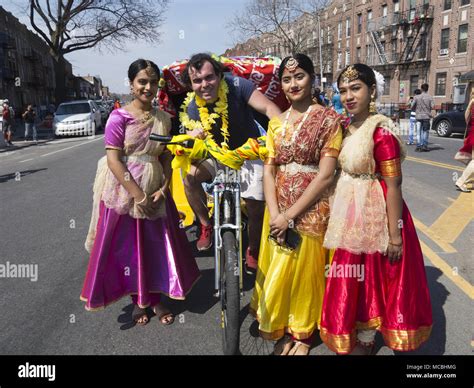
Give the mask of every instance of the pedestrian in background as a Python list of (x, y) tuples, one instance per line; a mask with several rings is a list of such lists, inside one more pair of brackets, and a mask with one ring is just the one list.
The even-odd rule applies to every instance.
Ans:
[[(408, 140), (407, 145), (411, 145), (415, 144), (414, 139), (415, 132), (416, 128), (416, 112), (414, 108), (414, 98), (410, 97), (408, 104), (410, 109), (409, 124), (409, 136)], [(422, 90), (418, 89), (417, 88), (414, 92), (415, 95), (420, 95)]]
[(340, 95), (338, 90), (333, 94), (332, 101), (332, 106), (335, 111), (339, 114), (344, 114), (344, 109), (342, 104), (341, 101)]
[(464, 192), (468, 192), (472, 191), (466, 185), (474, 176), (474, 154), (473, 150), (474, 136), (474, 87), (471, 91), (470, 100), (465, 112), (465, 116), (467, 127), (463, 147), (459, 150), (455, 156), (455, 159), (464, 163), (467, 165), (461, 177), (456, 181), (455, 186), (460, 190)]
[(429, 152), (428, 143), (429, 134), (431, 123), (430, 121), (432, 117), (431, 113), (434, 108), (434, 102), (433, 97), (428, 94), (429, 85), (425, 83), (421, 85), (421, 89), (422, 93), (414, 97), (413, 108), (416, 112), (417, 130), (417, 146), (415, 150), (417, 152)]
[(12, 144), (11, 139), (13, 132), (13, 128), (14, 112), (13, 108), (9, 105), (9, 100), (5, 99), (3, 105), (2, 117), (3, 123), (3, 133), (5, 142), (7, 147), (12, 146), (13, 146), (13, 142)]
[(27, 108), (25, 112), (23, 113), (22, 117), (25, 123), (25, 126), (24, 141), (27, 141), (28, 138), (31, 131), (32, 135), (33, 141), (37, 142), (37, 132), (35, 123), (36, 119), (36, 113), (34, 110), (32, 105), (30, 104)]

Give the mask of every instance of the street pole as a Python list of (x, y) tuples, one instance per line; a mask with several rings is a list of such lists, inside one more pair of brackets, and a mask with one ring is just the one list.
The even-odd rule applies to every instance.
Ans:
[(321, 35), (320, 16), (318, 13), (317, 15), (319, 35), (319, 52), (320, 72), (320, 81), (321, 85), (320, 85), (322, 90), (320, 91), (322, 92), (324, 91), (323, 80), (323, 74), (322, 55), (322, 48)]

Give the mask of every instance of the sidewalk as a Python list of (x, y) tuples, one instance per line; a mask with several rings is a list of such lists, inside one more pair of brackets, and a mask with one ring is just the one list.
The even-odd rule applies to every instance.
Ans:
[(54, 136), (53, 129), (37, 125), (37, 144), (32, 139), (32, 133), (29, 134), (29, 140), (25, 141), (24, 136), (24, 124), (18, 121), (14, 127), (14, 131), (12, 139), (13, 146), (7, 147), (4, 140), (3, 136), (3, 132), (0, 132), (0, 154), (5, 152), (9, 152), (28, 147), (33, 146), (44, 143), (54, 140)]

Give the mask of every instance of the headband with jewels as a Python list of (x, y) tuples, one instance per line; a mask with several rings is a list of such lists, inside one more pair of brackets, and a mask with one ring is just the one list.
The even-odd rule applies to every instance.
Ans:
[(290, 72), (294, 72), (299, 65), (298, 61), (293, 57), (291, 57), (287, 62), (285, 65), (285, 68)]
[(348, 83), (353, 81), (359, 78), (359, 73), (351, 64), (342, 74), (341, 76), (343, 80), (344, 83)]
[(147, 66), (145, 69), (145, 73), (146, 72), (148, 76), (153, 77), (158, 77), (158, 75), (153, 67), (152, 67), (150, 62), (146, 60)]

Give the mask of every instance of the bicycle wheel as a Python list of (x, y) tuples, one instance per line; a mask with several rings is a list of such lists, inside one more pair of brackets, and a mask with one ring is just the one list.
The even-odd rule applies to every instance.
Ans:
[(240, 299), (239, 273), (238, 260), (238, 248), (235, 235), (232, 231), (225, 231), (223, 235), (223, 240), (221, 268), (221, 315), (223, 334), (223, 350), (225, 355), (234, 355), (239, 353), (240, 330), (239, 325)]

